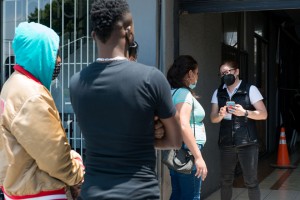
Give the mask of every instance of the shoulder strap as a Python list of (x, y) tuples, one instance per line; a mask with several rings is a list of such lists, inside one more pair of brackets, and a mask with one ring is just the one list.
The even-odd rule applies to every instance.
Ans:
[(172, 96), (174, 96), (174, 95), (177, 91), (179, 88), (178, 88), (173, 92)]
[[(192, 98), (193, 103), (192, 101), (192, 112), (191, 110), (193, 117), (194, 131), (194, 138), (195, 136), (195, 122), (194, 109), (194, 101)], [(179, 88), (177, 88), (172, 94), (173, 97), (174, 95), (177, 91)]]
[(194, 131), (194, 138), (195, 136), (195, 122), (194, 109), (194, 101), (192, 98), (193, 103), (192, 101), (192, 113), (193, 117)]

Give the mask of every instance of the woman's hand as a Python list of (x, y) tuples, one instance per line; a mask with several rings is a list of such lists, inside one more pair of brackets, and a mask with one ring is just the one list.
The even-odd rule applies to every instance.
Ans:
[(234, 110), (235, 111), (231, 114), (238, 116), (245, 116), (246, 111), (240, 104), (236, 104)]
[(227, 113), (226, 108), (227, 110), (227, 106), (223, 106), (225, 107), (221, 107), (218, 113), (219, 117), (225, 118), (224, 117)]
[(197, 169), (195, 176), (197, 176), (199, 179), (201, 176), (202, 180), (203, 181), (204, 181), (206, 177), (208, 172), (206, 164), (203, 158), (202, 157), (200, 158), (196, 160), (195, 159), (196, 171)]

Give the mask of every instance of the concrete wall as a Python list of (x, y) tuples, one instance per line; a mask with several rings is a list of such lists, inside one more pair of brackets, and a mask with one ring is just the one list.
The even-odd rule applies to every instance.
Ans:
[[(161, 7), (160, 30), (160, 38), (159, 42), (160, 48), (159, 57), (160, 55), (159, 63), (159, 67), (162, 72), (166, 74), (169, 67), (172, 63), (174, 59), (174, 45), (175, 41), (174, 34), (174, 26), (176, 22), (176, 19), (174, 19), (174, 1), (172, 0), (162, 0), (161, 3)], [(169, 172), (168, 168), (164, 165), (162, 164), (160, 169), (160, 173), (161, 195), (161, 199), (164, 200), (168, 200), (170, 196), (171, 190), (171, 185)]]
[(161, 14), (160, 35), (160, 69), (165, 73), (166, 73), (169, 67), (173, 62), (174, 58), (174, 46), (175, 42), (174, 33), (174, 26), (176, 22), (176, 19), (174, 19), (174, 1), (172, 0), (162, 0), (161, 3)]
[(219, 69), (219, 65), (221, 62), (221, 44), (223, 36), (222, 35), (222, 21), (221, 14), (194, 14), (186, 15), (184, 14), (180, 16), (179, 25), (179, 51), (181, 55), (188, 54), (194, 57), (197, 61), (199, 65), (199, 77), (196, 89), (195, 88), (196, 93), (200, 96), (199, 101), (203, 107), (206, 113), (204, 121), (206, 127), (207, 141), (203, 151), (203, 156), (206, 162), (208, 169), (208, 176), (202, 186), (202, 197), (206, 196), (219, 188), (219, 177), (220, 173), (219, 162), (219, 150), (217, 144), (218, 138), (219, 124), (212, 124), (209, 117), (211, 109), (211, 98), (214, 91), (220, 83), (220, 80), (218, 76)]

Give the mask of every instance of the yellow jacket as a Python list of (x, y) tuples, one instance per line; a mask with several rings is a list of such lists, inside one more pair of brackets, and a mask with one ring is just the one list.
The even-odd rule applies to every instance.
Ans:
[(25, 75), (15, 71), (3, 86), (0, 98), (0, 186), (2, 186), (6, 194), (16, 196), (38, 194), (44, 191), (49, 191), (61, 189), (80, 183), (83, 179), (83, 170), (81, 166), (81, 162), (77, 160), (80, 156), (76, 152), (72, 151), (61, 123), (58, 111), (51, 95), (45, 86), (29, 78)]

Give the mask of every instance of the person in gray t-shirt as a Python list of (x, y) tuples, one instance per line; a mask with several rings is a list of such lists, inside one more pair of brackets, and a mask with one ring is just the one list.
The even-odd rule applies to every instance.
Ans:
[[(163, 73), (156, 68), (127, 60), (126, 56), (129, 47), (134, 42), (134, 26), (128, 3), (124, 0), (101, 0), (94, 3), (91, 8), (92, 36), (97, 44), (98, 52), (97, 60), (72, 77), (70, 84), (70, 96), (72, 105), (84, 137), (86, 146), (86, 157), (85, 161), (86, 171), (85, 178), (80, 195), (82, 199), (105, 199), (132, 200), (159, 199), (160, 194), (155, 169), (156, 158), (155, 149), (180, 148), (182, 143), (181, 130), (176, 110), (172, 102), (169, 85)], [(166, 129), (163, 138), (157, 139), (154, 135), (154, 116), (158, 116)]]

